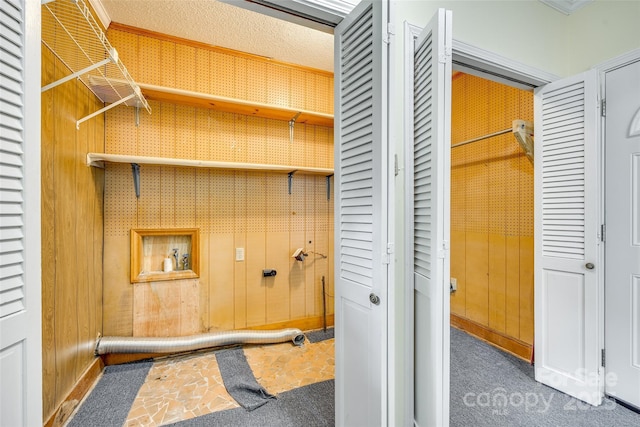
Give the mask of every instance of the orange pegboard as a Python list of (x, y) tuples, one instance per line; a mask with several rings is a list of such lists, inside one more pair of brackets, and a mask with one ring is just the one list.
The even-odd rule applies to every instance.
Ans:
[(291, 144), (290, 139), (289, 126), (287, 122), (283, 121), (267, 119), (266, 122), (266, 156), (261, 163), (281, 165), (290, 165), (290, 158)]
[(275, 198), (268, 195), (267, 190), (267, 182), (266, 173), (262, 172), (247, 172), (246, 175), (246, 232), (251, 233), (259, 232), (263, 233), (267, 231), (266, 227), (267, 209), (274, 204)]
[[(266, 219), (266, 232), (287, 232), (290, 228), (291, 200), (288, 193), (288, 188), (287, 177), (279, 174), (265, 174), (265, 208), (264, 212)], [(292, 184), (292, 193), (294, 187), (303, 189), (304, 183), (303, 179), (297, 179), (300, 177), (294, 177)], [(277, 200), (279, 202), (273, 203)]]
[(157, 84), (168, 87), (175, 87), (176, 75), (176, 47), (174, 42), (162, 41), (161, 46), (160, 60), (158, 65), (160, 68), (160, 80)]
[(296, 109), (305, 109), (306, 96), (305, 85), (305, 72), (301, 70), (291, 69), (290, 72), (290, 94), (289, 107)]
[(104, 232), (106, 236), (128, 236), (130, 228), (137, 228), (137, 201), (135, 194), (132, 177), (131, 166), (127, 164), (111, 164), (107, 163), (105, 167), (105, 190), (104, 213)]
[[(212, 226), (218, 222), (212, 220), (212, 211), (211, 194), (210, 190), (211, 184), (214, 180), (210, 175), (216, 171), (208, 169), (196, 169), (195, 174), (195, 227), (200, 228), (200, 233), (205, 234), (212, 232)], [(226, 204), (233, 206), (233, 199), (225, 200)], [(212, 206), (218, 208), (217, 203)]]
[(196, 168), (191, 168), (180, 167), (175, 169), (175, 227), (182, 228), (191, 228), (195, 226), (196, 200)]
[(223, 96), (232, 98), (237, 96), (235, 92), (236, 66), (234, 57), (226, 54), (211, 51), (209, 56), (210, 62), (209, 76), (210, 88), (211, 93), (215, 95)]
[(195, 49), (195, 91), (202, 93), (211, 93), (210, 76), (210, 54), (209, 50), (201, 49)]
[(175, 110), (176, 112), (176, 119), (175, 123), (176, 129), (174, 144), (175, 144), (175, 154), (177, 158), (186, 159), (195, 159), (195, 124), (196, 108), (187, 106), (177, 105)]
[(139, 82), (153, 84), (158, 84), (162, 79), (162, 65), (161, 61), (162, 43), (159, 39), (142, 36), (137, 37), (138, 41), (139, 56), (138, 67), (139, 72), (137, 78)]
[(246, 99), (252, 102), (263, 103), (267, 103), (267, 89), (268, 85), (267, 76), (267, 63), (251, 60), (246, 60), (246, 86), (247, 90), (246, 95)]
[(260, 117), (247, 116), (245, 129), (246, 133), (247, 147), (247, 162), (252, 163), (265, 163), (267, 146), (266, 131), (266, 125), (267, 119), (259, 118)]
[(176, 157), (176, 149), (175, 145), (176, 131), (176, 104), (162, 103), (161, 102), (160, 109), (155, 111), (154, 114), (160, 115), (161, 129), (158, 143), (159, 155), (163, 157), (168, 157), (172, 158)]
[(213, 111), (206, 109), (195, 109), (195, 158), (199, 160), (208, 160), (212, 158), (211, 153), (211, 148), (214, 141), (213, 136), (215, 135), (212, 131), (212, 126), (213, 118), (212, 120)]
[[(452, 205), (451, 222), (453, 230), (495, 233), (516, 236), (532, 233), (533, 221), (533, 191), (532, 168), (511, 133), (508, 133), (452, 149)], [(468, 75), (463, 74), (454, 79), (452, 90), (452, 144), (510, 128), (514, 119), (533, 120), (533, 99), (531, 93)]]
[(175, 72), (176, 78), (175, 82), (177, 88), (186, 90), (195, 91), (196, 89), (195, 81), (196, 59), (196, 48), (180, 44), (176, 44), (176, 55)]
[(269, 104), (287, 107), (289, 106), (290, 98), (290, 68), (274, 65), (269, 65), (267, 68), (267, 87), (266, 102)]

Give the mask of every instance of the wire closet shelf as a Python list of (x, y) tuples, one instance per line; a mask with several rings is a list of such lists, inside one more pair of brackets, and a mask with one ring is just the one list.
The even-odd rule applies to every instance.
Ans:
[(151, 113), (151, 108), (137, 85), (119, 58), (116, 50), (110, 43), (83, 0), (62, 0), (52, 1), (42, 0), (42, 42), (72, 73), (44, 86), (42, 92), (46, 91), (66, 82), (77, 78), (103, 102), (109, 105), (76, 121), (77, 128), (83, 122), (121, 104), (136, 108), (136, 114), (141, 107)]

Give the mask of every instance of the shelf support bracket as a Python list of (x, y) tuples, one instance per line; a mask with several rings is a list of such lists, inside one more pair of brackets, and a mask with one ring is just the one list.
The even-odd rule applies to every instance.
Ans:
[(136, 97), (136, 93), (133, 93), (128, 96), (119, 100), (118, 101), (108, 105), (101, 109), (80, 119), (76, 123), (76, 128), (79, 129), (80, 124), (104, 112), (133, 98)]
[(294, 141), (294, 131), (295, 123), (299, 116), (300, 116), (301, 112), (299, 112), (288, 122), (289, 124), (289, 129), (290, 143), (293, 143)]
[(68, 81), (76, 78), (86, 73), (102, 66), (112, 61), (112, 57), (108, 57), (98, 62), (58, 80), (42, 87), (41, 91), (42, 93), (59, 85)]
[(326, 176), (326, 184), (327, 196), (327, 200), (330, 200), (331, 190), (331, 177), (333, 177), (333, 174)]
[(135, 193), (137, 198), (141, 197), (140, 196), (140, 168), (139, 164), (135, 163), (131, 163), (133, 179)]
[(288, 173), (288, 194), (292, 195), (292, 190), (293, 176), (296, 171), (293, 171)]
[(135, 108), (135, 123), (136, 127), (139, 127), (140, 123), (140, 109), (137, 105)]

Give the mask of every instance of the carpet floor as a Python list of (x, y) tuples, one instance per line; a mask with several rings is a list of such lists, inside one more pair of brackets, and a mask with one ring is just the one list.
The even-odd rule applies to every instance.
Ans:
[[(280, 366), (277, 372), (252, 363), (252, 369), (258, 381), (267, 390), (277, 395), (276, 399), (250, 412), (241, 407), (222, 405), (220, 409), (207, 412), (205, 407), (201, 412), (185, 417), (164, 418), (164, 422), (154, 422), (152, 418), (131, 418), (135, 408), (134, 401), (148, 383), (155, 389), (171, 381), (170, 371), (151, 371), (152, 366), (169, 362), (146, 362), (106, 367), (102, 377), (70, 421), (68, 426), (110, 426), (173, 425), (181, 427), (214, 426), (332, 426), (334, 422), (334, 379), (318, 380), (310, 384), (303, 381), (293, 389), (277, 389), (284, 372), (303, 372), (306, 366), (327, 366), (326, 360), (321, 358), (314, 362), (314, 344), (306, 344), (304, 349), (281, 344), (249, 349), (244, 351), (264, 353), (268, 366)], [(452, 327), (451, 332), (451, 368), (450, 423), (451, 427), (554, 426), (571, 427), (593, 426), (640, 427), (640, 415), (610, 400), (598, 407), (593, 407), (534, 381), (534, 368), (528, 363)], [(203, 386), (207, 391), (222, 385), (222, 380), (213, 378), (201, 360), (203, 355), (185, 356), (184, 364), (207, 373)], [(168, 390), (177, 393), (176, 386), (192, 397), (199, 392), (177, 384)], [(219, 398), (203, 395), (202, 400), (212, 401)], [(293, 353), (280, 353), (279, 347)], [(328, 341), (333, 353), (333, 340)], [(209, 365), (216, 359), (210, 355)], [(327, 354), (328, 348), (320, 354)]]
[(451, 368), (450, 427), (458, 427), (545, 426), (608, 426), (625, 427), (640, 426), (640, 415), (635, 413), (608, 399), (600, 406), (594, 407), (534, 381), (534, 369), (530, 364), (498, 349), (459, 330), (451, 327)]

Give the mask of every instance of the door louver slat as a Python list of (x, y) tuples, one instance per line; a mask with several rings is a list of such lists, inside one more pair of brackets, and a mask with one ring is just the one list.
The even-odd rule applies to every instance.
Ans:
[(433, 51), (431, 36), (416, 51), (414, 58), (415, 63), (414, 86), (414, 272), (431, 279), (432, 235), (431, 237), (432, 220), (432, 166), (431, 162), (433, 137), (432, 130), (432, 75), (431, 68)]
[(341, 117), (340, 130), (342, 137), (340, 152), (340, 203), (341, 207), (340, 234), (340, 277), (371, 287), (373, 276), (373, 149), (373, 128), (372, 105), (373, 65), (370, 59), (372, 52), (372, 11), (362, 16), (343, 36), (343, 49), (341, 53), (343, 66), (340, 77), (343, 93), (340, 109)]
[(0, 56), (2, 60), (2, 80), (0, 84), (0, 94), (2, 98), (0, 109), (0, 126), (2, 158), (0, 162), (0, 212), (2, 216), (0, 224), (0, 318), (24, 310), (24, 245), (23, 152), (24, 140), (23, 133), (24, 127), (23, 106), (23, 59), (22, 14), (18, 7), (6, 4), (2, 7), (3, 17), (0, 23)]
[(585, 121), (584, 84), (580, 82), (545, 95), (542, 100), (542, 117), (544, 141), (542, 148), (542, 228), (542, 251), (544, 255), (564, 258), (583, 259), (585, 255), (584, 229), (585, 221), (585, 210), (584, 199), (585, 193), (584, 146)]

